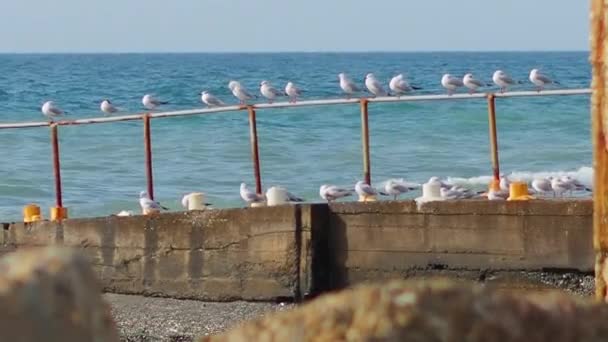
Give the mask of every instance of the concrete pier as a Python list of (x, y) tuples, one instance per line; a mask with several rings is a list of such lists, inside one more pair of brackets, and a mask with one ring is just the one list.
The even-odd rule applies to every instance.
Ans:
[(371, 280), (402, 278), (435, 270), (455, 270), (534, 271), (547, 269), (592, 272), (594, 263), (592, 244), (592, 202), (588, 200), (538, 200), (527, 202), (455, 201), (428, 203), (420, 209), (411, 201), (290, 205), (273, 207), (182, 212), (148, 216), (71, 219), (62, 222), (6, 223), (0, 237), (0, 253), (28, 247), (62, 245), (80, 249), (89, 257), (106, 291), (216, 301), (247, 300), (262, 301), (290, 298), (298, 299), (306, 294), (321, 292)]

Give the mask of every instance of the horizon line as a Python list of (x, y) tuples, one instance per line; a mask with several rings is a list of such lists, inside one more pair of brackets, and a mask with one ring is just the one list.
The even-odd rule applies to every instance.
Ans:
[(558, 49), (536, 50), (515, 49), (509, 50), (503, 50), (409, 50), (374, 50), (370, 51), (356, 50), (303, 50), (299, 51), (295, 50), (241, 51), (234, 51), (230, 50), (222, 51), (125, 51), (60, 51), (56, 52), (46, 51), (0, 51), (0, 55), (77, 55), (112, 54), (116, 55), (121, 54), (290, 54), (364, 54), (399, 53), (421, 54), (428, 53), (544, 53), (583, 52), (589, 53), (591, 50), (577, 49)]

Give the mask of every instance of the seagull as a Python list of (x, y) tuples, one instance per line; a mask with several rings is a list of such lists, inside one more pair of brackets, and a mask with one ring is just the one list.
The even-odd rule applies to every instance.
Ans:
[(392, 78), (389, 84), (389, 88), (393, 93), (394, 94), (399, 97), (404, 93), (410, 92), (413, 90), (420, 90), (421, 88), (413, 86), (410, 85), (401, 73)]
[(452, 187), (448, 184), (440, 180), (439, 177), (436, 177), (434, 176), (429, 179), (428, 184), (436, 184), (441, 187), (439, 188), (444, 188), (448, 189)]
[(287, 198), (289, 202), (303, 202), (306, 201), (302, 198), (297, 196), (290, 192), (287, 192)]
[[(183, 196), (181, 202), (183, 208), (188, 209), (189, 207), (189, 203), (191, 196), (195, 193), (190, 193)], [(209, 203), (203, 203), (204, 206), (210, 206), (213, 204)]]
[(247, 187), (246, 183), (241, 183), (240, 190), (240, 195), (243, 200), (249, 204), (254, 203), (260, 203), (265, 201), (265, 199), (264, 195), (258, 194), (256, 192), (252, 191)]
[(406, 193), (411, 190), (414, 190), (415, 188), (410, 186), (402, 180), (389, 179), (385, 184), (384, 189), (386, 194), (394, 197), (394, 200), (397, 200), (397, 197), (402, 194)]
[(463, 80), (463, 85), (469, 89), (469, 94), (472, 94), (476, 92), (479, 87), (482, 87), (486, 85), (482, 82), (474, 78), (473, 74), (469, 73), (468, 73), (464, 75)]
[(509, 192), (503, 191), (504, 190), (500, 190), (490, 189), (487, 194), (488, 200), (506, 200), (509, 196)]
[(591, 192), (592, 190), (588, 188), (583, 184), (576, 179), (573, 178), (569, 176), (563, 176), (562, 175), (561, 180), (570, 187), (570, 191), (587, 191)]
[(282, 96), (283, 94), (271, 85), (270, 82), (266, 81), (262, 81), (260, 84), (260, 93), (270, 101), (267, 102), (272, 103), (274, 99), (278, 96)]
[(458, 88), (463, 86), (463, 81), (460, 79), (453, 76), (449, 74), (444, 74), (442, 77), (441, 81), (441, 85), (448, 90), (448, 95), (453, 95), (453, 94), (456, 90)]
[(240, 82), (236, 81), (232, 80), (234, 81), (230, 81), (228, 86), (234, 96), (239, 100), (242, 105), (246, 103), (247, 100), (255, 98), (255, 96), (251, 94), (242, 86)]
[(564, 181), (564, 179), (560, 177), (555, 177), (551, 179), (551, 186), (554, 193), (554, 198), (557, 194), (561, 197), (562, 197), (564, 193), (572, 189), (572, 185)]
[(532, 69), (529, 76), (530, 81), (537, 87), (538, 92), (542, 91), (545, 85), (554, 83), (558, 84), (557, 82), (553, 81), (548, 77), (540, 72), (540, 70), (536, 69)]
[(334, 185), (329, 185), (325, 184), (320, 187), (319, 193), (321, 197), (328, 202), (331, 202), (337, 199), (350, 196), (352, 195), (352, 191), (347, 189), (340, 188)]
[(503, 93), (507, 90), (507, 87), (516, 84), (516, 82), (508, 75), (503, 71), (501, 70), (497, 70), (493, 75), (492, 79), (495, 84), (500, 87), (500, 92)]
[(225, 103), (207, 91), (203, 91), (201, 94), (201, 98), (202, 102), (206, 104), (210, 108), (214, 107), (218, 107), (225, 106)]
[(110, 100), (106, 99), (101, 102), (100, 107), (101, 111), (107, 114), (112, 114), (118, 112), (118, 109), (112, 104)]
[(340, 83), (340, 86), (343, 91), (347, 96), (347, 98), (351, 98), (350, 97), (353, 93), (361, 91), (360, 90), (358, 86), (344, 73), (341, 73), (338, 75)]
[(500, 179), (500, 189), (503, 191), (509, 192), (510, 190), (510, 180), (505, 176), (501, 176)]
[(359, 196), (364, 198), (365, 199), (368, 197), (370, 197), (378, 195), (378, 191), (370, 185), (366, 183), (363, 181), (358, 181), (355, 186), (355, 191)]
[(302, 92), (301, 91), (293, 82), (288, 82), (286, 85), (285, 89), (285, 93), (289, 98), (289, 102), (292, 103), (296, 103), (297, 101), (298, 96), (300, 96)]
[(157, 210), (163, 209), (165, 210), (169, 210), (169, 209), (163, 206), (161, 206), (159, 202), (154, 201), (150, 199), (148, 194), (145, 190), (140, 192), (140, 197), (139, 202), (141, 207), (144, 211), (152, 209)]
[(441, 197), (448, 200), (459, 199), (463, 197), (463, 193), (459, 191), (456, 189), (449, 189), (441, 187), (440, 192)]
[(145, 108), (150, 110), (154, 110), (155, 109), (159, 106), (168, 104), (170, 102), (160, 101), (149, 94), (146, 94), (142, 99), (142, 103)]
[(52, 122), (53, 118), (53, 117), (60, 116), (64, 114), (64, 111), (62, 110), (57, 106), (55, 104), (53, 101), (48, 101), (43, 104), (43, 105), (41, 109), (43, 115), (50, 119)]
[(370, 73), (369, 72), (366, 76), (365, 80), (365, 84), (370, 93), (372, 93), (375, 97), (380, 96), (385, 96), (388, 94), (387, 93), (384, 89), (380, 83), (376, 78), (374, 74)]
[(552, 178), (535, 178), (531, 183), (532, 188), (538, 193), (541, 194), (546, 194), (547, 192), (551, 192), (553, 191), (552, 186)]

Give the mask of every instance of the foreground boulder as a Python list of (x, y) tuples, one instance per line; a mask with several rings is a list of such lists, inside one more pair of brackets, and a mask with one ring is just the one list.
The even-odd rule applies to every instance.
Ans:
[(608, 306), (584, 302), (562, 293), (552, 292), (530, 295), (493, 290), (488, 288), (470, 287), (462, 284), (458, 285), (439, 280), (418, 282), (392, 282), (385, 285), (363, 286), (336, 294), (327, 295), (291, 311), (279, 313), (246, 323), (239, 327), (220, 335), (203, 338), (199, 341), (217, 342), (224, 341), (236, 342), (247, 341), (454, 341), (478, 342), (497, 341), (519, 341), (523, 342), (546, 341), (608, 341)]
[(118, 340), (118, 334), (110, 314), (110, 308), (102, 301), (101, 288), (91, 268), (85, 258), (66, 250), (54, 248), (20, 251), (8, 255), (0, 260), (0, 341), (18, 342), (23, 341), (60, 341), (64, 342), (79, 341), (113, 342)]

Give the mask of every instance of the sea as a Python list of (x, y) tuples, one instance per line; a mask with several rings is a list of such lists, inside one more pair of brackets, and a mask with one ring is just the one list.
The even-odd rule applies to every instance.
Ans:
[[(513, 90), (533, 90), (527, 76), (532, 68), (538, 68), (561, 83), (548, 88), (589, 88), (591, 73), (587, 52), (426, 52), (422, 53), (249, 53), (210, 54), (0, 54), (0, 123), (44, 121), (40, 108), (44, 101), (51, 100), (68, 112), (66, 119), (100, 117), (99, 103), (107, 98), (124, 111), (120, 114), (143, 113), (141, 97), (148, 92), (169, 103), (164, 110), (201, 108), (200, 92), (206, 89), (227, 103), (237, 103), (226, 86), (230, 80), (238, 80), (251, 92), (259, 93), (259, 83), (266, 79), (281, 90), (289, 80), (304, 90), (302, 99), (329, 99), (342, 97), (337, 76), (344, 71), (362, 87), (365, 74), (372, 72), (386, 85), (392, 76), (402, 72), (413, 85), (421, 87), (415, 94), (443, 94), (439, 79), (445, 73), (461, 76), (468, 72), (489, 83), (493, 72), (500, 68), (522, 83)], [(369, 104), (372, 183), (379, 184), (390, 178), (402, 178), (413, 183), (423, 183), (433, 175), (476, 188), (487, 188), (491, 173), (486, 100), (481, 98), (447, 101)], [(362, 176), (361, 120), (359, 105), (348, 105), (259, 110), (257, 114), (262, 182), (264, 187), (281, 186), (311, 202), (321, 201), (318, 194), (321, 183), (352, 187)], [(245, 206), (239, 195), (239, 183), (255, 184), (252, 162), (247, 112), (227, 113), (151, 120), (155, 198), (173, 210), (181, 210), (180, 197), (189, 192), (204, 192), (207, 201), (220, 208)], [(590, 96), (584, 95), (519, 98), (499, 98), (496, 105), (501, 172), (514, 179), (527, 180), (541, 176), (570, 174), (590, 186), (593, 172), (590, 130)], [(142, 121), (133, 121), (59, 127), (63, 200), (71, 217), (105, 216), (126, 210), (139, 211), (138, 194), (146, 188)], [(42, 207), (44, 218), (55, 201), (49, 127), (0, 130), (1, 161), (0, 166), (0, 223), (21, 220), (23, 206), (32, 202)], [(498, 91), (494, 86), (485, 91)], [(420, 196), (414, 191), (409, 197)]]

